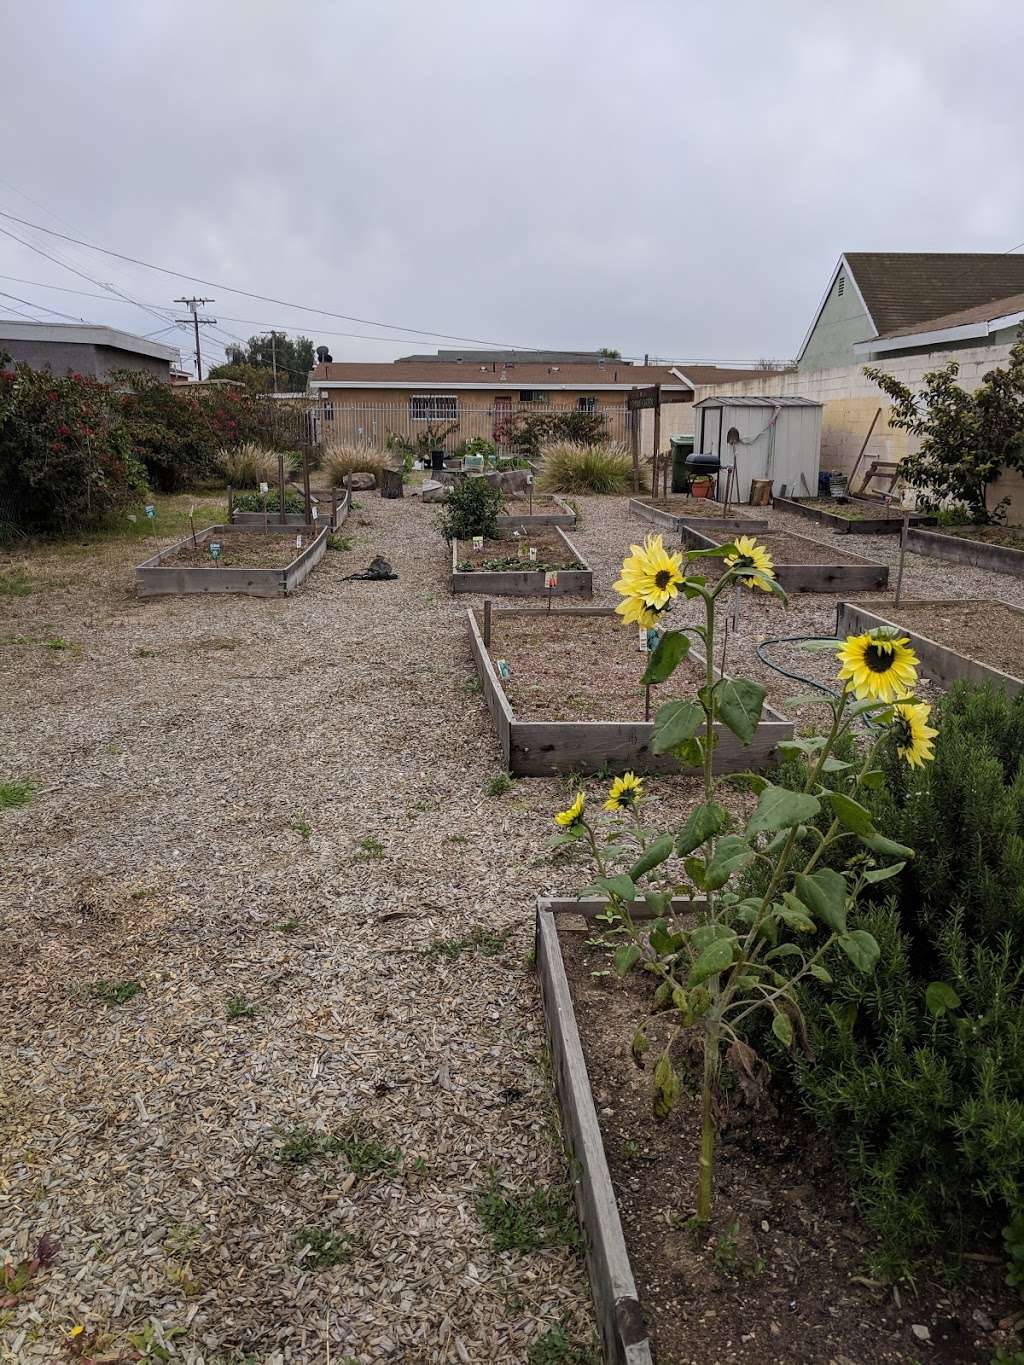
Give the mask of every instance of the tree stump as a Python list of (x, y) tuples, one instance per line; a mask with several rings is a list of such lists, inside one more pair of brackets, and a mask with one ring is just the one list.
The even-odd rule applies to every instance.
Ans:
[(381, 482), (380, 493), (382, 498), (403, 498), (403, 469), (399, 467), (384, 467), (381, 472)]

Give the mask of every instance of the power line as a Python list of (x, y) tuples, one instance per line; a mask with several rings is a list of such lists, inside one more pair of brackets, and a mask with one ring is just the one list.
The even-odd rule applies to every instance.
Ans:
[(55, 310), (47, 308), (32, 301), (24, 299), (4, 291), (0, 291), (0, 297), (11, 299), (42, 312), (47, 313), (76, 322), (85, 322), (83, 318), (71, 315)]

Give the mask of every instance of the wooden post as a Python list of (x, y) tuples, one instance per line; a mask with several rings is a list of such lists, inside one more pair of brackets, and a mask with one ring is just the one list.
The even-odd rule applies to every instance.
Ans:
[(645, 686), (645, 722), (649, 722), (651, 717), (651, 685), (649, 684)]
[(333, 530), (337, 530), (338, 503), (337, 492), (336, 488), (332, 486), (331, 491), (331, 525)]
[(303, 447), (303, 482), (305, 506), (305, 518), (307, 526), (312, 524), (312, 505), (310, 481), (309, 458), (308, 447)]
[(489, 599), (484, 601), (484, 615), (483, 638), (484, 645), (489, 649), (491, 641), (492, 613), (492, 603)]
[(280, 525), (284, 526), (286, 521), (285, 508), (285, 469), (284, 454), (278, 454), (278, 482), (279, 504), (279, 521)]
[(629, 409), (630, 439), (633, 468), (633, 493), (637, 495), (640, 491), (639, 466), (639, 453), (640, 449), (639, 434), (639, 423), (637, 415), (637, 408)]
[[(661, 385), (656, 383), (654, 399), (653, 436), (653, 446), (655, 458), (655, 468), (657, 471), (660, 458), (661, 416)], [(657, 477), (655, 477), (653, 491), (656, 500), (658, 495)]]
[(228, 485), (227, 490), (227, 502), (228, 522), (231, 523), (233, 519), (233, 489), (231, 485)]
[(850, 476), (847, 486), (850, 494), (854, 495), (854, 478), (865, 453), (877, 420), (882, 411), (881, 407), (878, 407), (872, 419), (867, 433)]
[(910, 521), (910, 513), (904, 513), (901, 529), (897, 580), (895, 594), (895, 605), (900, 606), (903, 579), (905, 554)]

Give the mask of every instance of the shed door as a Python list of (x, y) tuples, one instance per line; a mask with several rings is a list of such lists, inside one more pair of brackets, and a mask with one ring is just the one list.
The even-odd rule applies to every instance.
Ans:
[(697, 453), (710, 454), (721, 456), (722, 438), (722, 426), (724, 410), (720, 408), (702, 408)]

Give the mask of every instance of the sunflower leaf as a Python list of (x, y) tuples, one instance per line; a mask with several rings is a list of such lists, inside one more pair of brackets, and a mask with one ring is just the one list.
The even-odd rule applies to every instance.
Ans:
[(686, 554), (687, 561), (708, 557), (717, 557), (721, 558), (738, 553), (736, 545), (732, 543), (728, 543), (704, 549), (690, 550)]
[(758, 805), (747, 826), (747, 834), (778, 830), (804, 823), (814, 818), (820, 812), (820, 802), (812, 795), (794, 792), (784, 787), (768, 784), (760, 795)]
[(643, 686), (658, 684), (664, 682), (674, 671), (678, 665), (689, 653), (690, 643), (688, 636), (678, 631), (668, 631), (661, 638), (656, 648), (650, 656), (646, 669), (640, 681)]
[(840, 792), (830, 791), (825, 793), (825, 798), (832, 806), (836, 816), (844, 827), (859, 835), (866, 835), (874, 832), (874, 824), (870, 811), (858, 802)]
[(722, 806), (712, 803), (698, 805), (690, 814), (676, 841), (676, 851), (681, 857), (691, 853), (708, 839), (722, 832), (728, 821), (728, 813)]
[(692, 739), (705, 720), (704, 709), (694, 702), (675, 700), (663, 704), (657, 711), (650, 746), (653, 753), (660, 753), (670, 751)]
[(746, 745), (754, 738), (761, 716), (766, 690), (763, 686), (746, 679), (723, 679), (715, 684), (714, 693), (717, 713), (723, 723)]
[(838, 940), (840, 946), (857, 968), (866, 974), (872, 972), (880, 956), (880, 950), (877, 942), (871, 934), (863, 930), (856, 930), (841, 936)]
[(904, 860), (886, 867), (867, 871), (863, 875), (866, 884), (875, 884), (887, 880), (899, 874), (906, 865)]
[(906, 860), (912, 859), (915, 855), (913, 849), (888, 838), (875, 831), (870, 833), (858, 835), (861, 841), (875, 852), (883, 856)]
[(668, 858), (672, 854), (674, 843), (671, 833), (664, 833), (649, 846), (629, 870), (629, 878), (635, 883), (643, 876)]
[(716, 975), (727, 969), (732, 964), (733, 948), (732, 941), (720, 939), (713, 942), (700, 953), (691, 970), (688, 983), (692, 987), (712, 976)]
[(846, 934), (846, 915), (847, 887), (844, 877), (831, 868), (820, 868), (808, 875), (797, 874), (795, 880), (796, 893), (800, 903), (807, 908), (830, 929), (839, 934)]
[(756, 583), (767, 589), (780, 598), (783, 602), (788, 604), (788, 595), (775, 577), (756, 568), (746, 567), (743, 572), (743, 580), (748, 583)]

